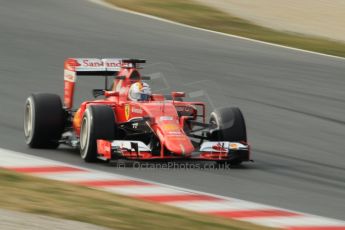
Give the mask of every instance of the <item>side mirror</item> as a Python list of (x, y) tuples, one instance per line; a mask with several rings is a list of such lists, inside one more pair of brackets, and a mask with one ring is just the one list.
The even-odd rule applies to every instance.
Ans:
[(99, 96), (105, 95), (105, 91), (102, 89), (93, 89), (92, 91), (94, 99), (95, 98), (97, 98)]
[(164, 101), (165, 99), (164, 95), (160, 94), (152, 94), (151, 97), (153, 101)]
[(104, 91), (105, 98), (106, 97), (115, 96), (119, 96), (119, 92), (117, 91)]
[(173, 98), (174, 100), (174, 98), (178, 98), (185, 97), (185, 92), (172, 92), (171, 95)]
[(145, 117), (140, 117), (131, 119), (130, 123), (131, 121), (131, 123), (140, 122), (151, 122), (152, 120), (152, 118), (148, 116), (143, 116)]

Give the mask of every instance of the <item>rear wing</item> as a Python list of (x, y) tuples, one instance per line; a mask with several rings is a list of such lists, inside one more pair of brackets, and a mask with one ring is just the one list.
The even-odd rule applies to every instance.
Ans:
[(136, 59), (116, 58), (106, 58), (102, 59), (94, 58), (68, 58), (64, 63), (64, 104), (67, 109), (71, 109), (73, 105), (74, 87), (78, 76), (83, 76), (87, 75), (94, 76), (114, 76), (123, 68), (137, 68), (137, 63), (145, 63), (145, 60)]

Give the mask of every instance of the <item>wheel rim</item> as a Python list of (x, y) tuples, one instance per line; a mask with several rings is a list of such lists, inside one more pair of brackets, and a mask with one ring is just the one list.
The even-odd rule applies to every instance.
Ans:
[(214, 129), (215, 131), (215, 133), (212, 133), (212, 137), (213, 141), (219, 141), (221, 139), (220, 136), (219, 132), (220, 128), (218, 119), (216, 115), (217, 114), (211, 113), (211, 117), (210, 118), (209, 123), (211, 127), (211, 129)]
[(29, 101), (26, 105), (25, 109), (24, 122), (24, 132), (25, 136), (28, 141), (30, 140), (32, 136), (33, 126), (33, 110), (30, 102)]
[(87, 142), (88, 144), (89, 130), (88, 121), (86, 117), (84, 117), (82, 123), (80, 134), (80, 147), (82, 151), (81, 150), (82, 155), (81, 153), (82, 158), (84, 158), (86, 154), (87, 150), (86, 152)]
[(210, 118), (209, 122), (212, 128), (216, 128), (219, 129), (219, 123), (216, 117), (214, 117), (216, 116), (212, 114)]

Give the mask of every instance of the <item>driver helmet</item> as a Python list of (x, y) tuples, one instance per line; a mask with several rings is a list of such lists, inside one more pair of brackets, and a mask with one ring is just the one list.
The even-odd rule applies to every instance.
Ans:
[(151, 95), (151, 91), (150, 87), (147, 83), (143, 82), (137, 82), (133, 84), (132, 84), (129, 90), (129, 95), (128, 93), (129, 99), (130, 99), (134, 101), (148, 101)]

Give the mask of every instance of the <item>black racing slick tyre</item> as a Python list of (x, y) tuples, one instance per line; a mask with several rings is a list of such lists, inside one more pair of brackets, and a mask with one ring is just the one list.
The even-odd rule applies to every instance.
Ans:
[(242, 113), (239, 108), (235, 107), (225, 107), (223, 108), (215, 109), (210, 116), (210, 124), (216, 129), (212, 132), (210, 140), (214, 141), (224, 141), (243, 142), (247, 142), (246, 125)]
[[(210, 116), (210, 123), (212, 127), (213, 125), (214, 130), (211, 134), (210, 141), (219, 141), (242, 142), (247, 142), (246, 127), (244, 119), (242, 113), (239, 108), (235, 107), (223, 107), (225, 108), (220, 108), (213, 111)], [(241, 157), (236, 157), (226, 161), (232, 165), (240, 165), (243, 160)], [(217, 162), (221, 164), (226, 162)]]
[(24, 132), (25, 140), (29, 147), (34, 148), (57, 148), (59, 145), (59, 141), (61, 138), (62, 133), (64, 129), (64, 111), (60, 97), (58, 95), (46, 93), (35, 93), (28, 97), (25, 103), (24, 118)]
[(83, 116), (81, 127), (80, 136), (80, 152), (82, 159), (87, 162), (93, 162), (97, 161), (97, 139), (102, 139), (113, 140), (116, 135), (115, 115), (111, 107), (102, 105), (97, 105), (93, 106), (89, 106), (86, 110)]

